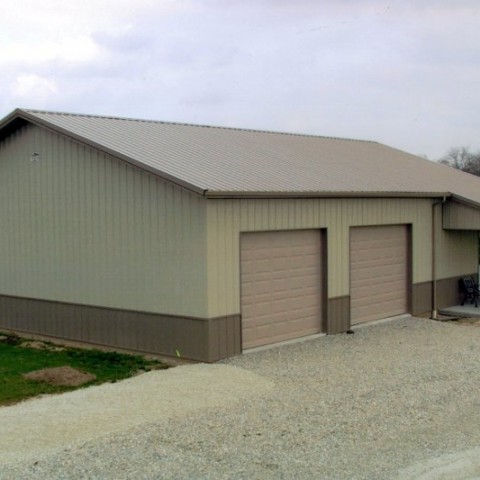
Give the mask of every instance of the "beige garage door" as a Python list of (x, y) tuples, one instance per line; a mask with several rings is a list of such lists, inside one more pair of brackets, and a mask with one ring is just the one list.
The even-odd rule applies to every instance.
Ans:
[(248, 348), (282, 341), (321, 332), (321, 294), (322, 290), (321, 235), (319, 231), (318, 230), (248, 233), (241, 235), (241, 298), (242, 320), (242, 348)]
[(406, 226), (383, 226), (379, 227), (361, 227), (351, 228), (350, 235), (350, 284), (351, 306), (351, 325), (389, 317), (407, 312), (408, 306), (407, 289), (408, 235)]

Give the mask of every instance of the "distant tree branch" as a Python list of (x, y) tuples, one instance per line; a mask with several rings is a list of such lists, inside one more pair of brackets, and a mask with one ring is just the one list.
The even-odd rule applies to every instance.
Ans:
[(455, 168), (474, 175), (480, 176), (480, 152), (471, 152), (469, 148), (464, 146), (460, 147), (455, 147), (450, 149), (446, 155), (439, 160), (439, 163)]

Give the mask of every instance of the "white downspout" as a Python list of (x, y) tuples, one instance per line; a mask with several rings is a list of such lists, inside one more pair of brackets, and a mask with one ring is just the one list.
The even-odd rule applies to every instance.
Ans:
[(436, 253), (436, 226), (435, 207), (438, 205), (443, 205), (446, 201), (445, 195), (441, 200), (435, 201), (432, 205), (432, 312), (431, 319), (437, 319), (437, 288)]

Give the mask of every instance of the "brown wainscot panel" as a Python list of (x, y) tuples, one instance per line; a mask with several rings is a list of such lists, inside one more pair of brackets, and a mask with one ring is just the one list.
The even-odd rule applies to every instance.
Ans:
[(211, 362), (237, 355), (241, 353), (241, 324), (240, 315), (238, 314), (209, 319), (209, 348), (208, 346), (209, 357), (207, 361)]
[(412, 293), (412, 315), (424, 316), (425, 315), (430, 315), (432, 310), (433, 283), (430, 281), (413, 284)]
[[(462, 298), (459, 288), (459, 280), (465, 276), (470, 276), (477, 277), (477, 273), (474, 273), (442, 279), (438, 279), (436, 284), (437, 290), (437, 310), (443, 308), (457, 305), (461, 302)], [(431, 314), (433, 306), (432, 304), (433, 298), (433, 282), (428, 281), (414, 284), (412, 292), (412, 314), (422, 316)]]
[(457, 305), (461, 303), (462, 297), (459, 288), (459, 280), (466, 276), (473, 276), (476, 280), (477, 276), (476, 272), (445, 279), (441, 279), (437, 280), (437, 309), (453, 306)]
[(240, 353), (240, 324), (239, 315), (211, 319), (193, 318), (122, 310), (0, 295), (0, 329), (36, 334), (68, 340), (119, 348), (140, 352), (160, 354), (207, 362), (211, 362)]
[(350, 329), (350, 296), (341, 296), (343, 297), (328, 298), (328, 309), (326, 327), (326, 333), (329, 334), (343, 333)]

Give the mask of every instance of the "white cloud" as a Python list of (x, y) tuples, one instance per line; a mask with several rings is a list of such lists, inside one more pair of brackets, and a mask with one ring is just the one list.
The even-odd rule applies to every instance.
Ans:
[(94, 40), (102, 35), (116, 37), (132, 30), (136, 22), (143, 18), (152, 16), (159, 20), (164, 17), (188, 7), (188, 2), (182, 1), (164, 0), (160, 2), (153, 0), (106, 0), (74, 2), (55, 0), (19, 0), (11, 2), (3, 2), (0, 6), (0, 64), (11, 63), (32, 65), (57, 60), (76, 62), (85, 62), (93, 59), (99, 55), (100, 47)]
[(28, 101), (34, 99), (40, 99), (44, 100), (58, 93), (57, 87), (53, 81), (34, 74), (27, 75), (22, 75), (17, 78), (12, 89), (12, 94), (20, 100)]
[(29, 66), (41, 65), (47, 62), (60, 61), (71, 63), (82, 62), (87, 62), (94, 59), (100, 55), (100, 51), (97, 45), (88, 37), (84, 36), (80, 37), (73, 37), (60, 40), (50, 40), (46, 39), (40, 43), (36, 42), (20, 44), (13, 43), (8, 49), (0, 49), (0, 65), (12, 64), (16, 65)]
[(0, 79), (5, 87), (0, 98), (0, 109), (5, 114), (20, 103), (34, 108), (120, 115), (257, 128), (304, 131), (310, 133), (371, 138), (417, 153), (440, 156), (456, 139), (475, 148), (480, 122), (480, 97), (478, 93), (480, 50), (480, 5), (472, 0), (447, 0), (434, 4), (426, 0), (384, 1), (378, 0), (85, 0), (81, 2), (18, 0), (0, 4)]

